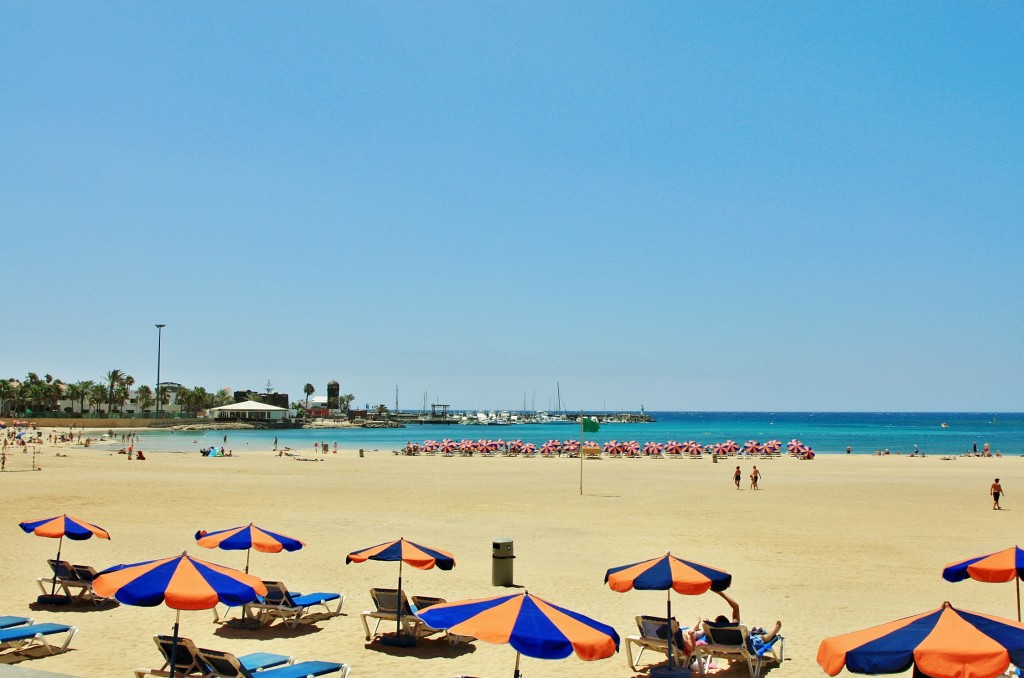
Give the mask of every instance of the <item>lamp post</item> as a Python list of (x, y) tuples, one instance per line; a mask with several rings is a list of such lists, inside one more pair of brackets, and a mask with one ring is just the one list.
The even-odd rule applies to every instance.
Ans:
[(158, 348), (157, 371), (157, 375), (155, 393), (156, 406), (155, 411), (155, 418), (159, 418), (161, 396), (160, 391), (160, 372), (161, 352), (162, 330), (166, 325), (164, 324), (156, 324), (155, 326), (158, 330)]

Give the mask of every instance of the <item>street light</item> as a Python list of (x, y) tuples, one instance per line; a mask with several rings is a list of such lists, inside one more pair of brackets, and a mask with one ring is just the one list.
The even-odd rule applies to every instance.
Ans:
[(155, 391), (156, 401), (155, 418), (159, 418), (160, 404), (161, 397), (159, 389), (160, 387), (160, 373), (161, 351), (162, 329), (167, 325), (163, 324), (156, 324), (155, 326), (158, 330), (158, 349), (157, 372), (156, 387)]

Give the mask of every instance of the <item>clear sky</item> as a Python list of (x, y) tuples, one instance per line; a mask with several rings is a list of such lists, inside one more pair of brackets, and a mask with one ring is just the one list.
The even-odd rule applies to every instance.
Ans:
[(118, 368), (151, 385), (156, 378), (157, 323), (164, 323), (161, 378), (195, 387), (263, 390), (267, 381), (298, 401), (303, 384), (337, 379), (358, 405), (384, 403), (417, 409), (424, 401), (483, 408), (553, 408), (557, 384), (567, 409), (1021, 411), (1024, 407), (1024, 6), (1016, 2), (252, 2), (9, 2), (0, 3), (0, 213), (4, 269), (0, 377), (23, 377), (29, 370), (75, 382)]

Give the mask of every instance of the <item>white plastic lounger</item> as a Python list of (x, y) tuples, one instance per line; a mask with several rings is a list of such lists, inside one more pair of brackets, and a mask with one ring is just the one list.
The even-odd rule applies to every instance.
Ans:
[[(11, 627), (0, 631), (0, 650), (12, 649), (20, 651), (34, 647), (45, 647), (51, 655), (67, 651), (69, 644), (78, 631), (77, 627), (53, 623), (43, 623)], [(47, 636), (66, 632), (66, 637), (60, 646), (47, 641)]]
[(19, 626), (30, 625), (35, 621), (31, 618), (16, 616), (0, 616), (0, 630)]

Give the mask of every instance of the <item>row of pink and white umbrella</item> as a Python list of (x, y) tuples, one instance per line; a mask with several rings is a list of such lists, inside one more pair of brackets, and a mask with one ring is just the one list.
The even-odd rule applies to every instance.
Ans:
[[(582, 447), (603, 449), (605, 453), (611, 455), (640, 456), (641, 452), (646, 456), (675, 455), (699, 455), (705, 452), (720, 455), (731, 455), (741, 452), (750, 455), (779, 453), (783, 446), (782, 441), (773, 439), (763, 442), (749, 440), (742, 445), (730, 440), (705, 446), (694, 440), (682, 442), (671, 440), (665, 443), (650, 441), (641, 445), (637, 440), (622, 441), (612, 440), (600, 445), (594, 441), (564, 440), (551, 439), (539, 447), (541, 454), (574, 453)], [(534, 443), (525, 443), (521, 440), (483, 439), (476, 440), (464, 439), (459, 441), (449, 438), (441, 440), (425, 440), (421, 446), (411, 443), (406, 446), (406, 452), (417, 452), (421, 450), (430, 453), (480, 452), (489, 453), (504, 451), (515, 454), (534, 454), (538, 448)], [(787, 452), (799, 456), (813, 455), (813, 450), (797, 439), (793, 439), (786, 444)]]

